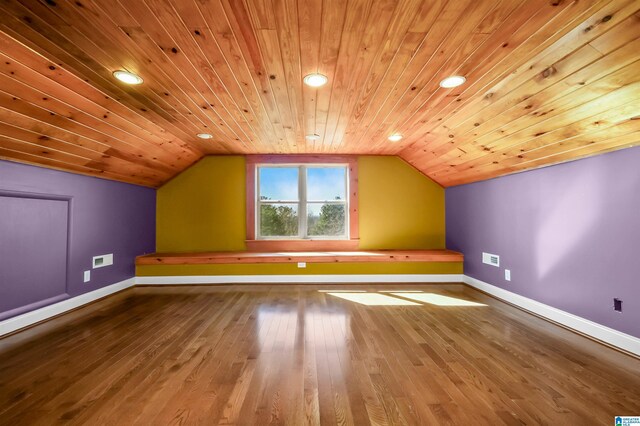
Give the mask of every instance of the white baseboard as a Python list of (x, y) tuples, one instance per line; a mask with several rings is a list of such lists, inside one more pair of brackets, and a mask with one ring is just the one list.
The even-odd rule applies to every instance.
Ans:
[(0, 322), (0, 336), (5, 335), (48, 319), (84, 305), (135, 285), (135, 276), (123, 281), (68, 299), (1, 321)]
[(178, 285), (201, 284), (210, 284), (259, 283), (461, 283), (463, 278), (462, 274), (346, 274), (342, 275), (240, 275), (196, 276), (153, 276), (136, 278), (136, 285)]
[(561, 310), (506, 290), (466, 275), (463, 275), (463, 282), (475, 288), (502, 300), (555, 322), (586, 335), (639, 356), (640, 356), (640, 339)]

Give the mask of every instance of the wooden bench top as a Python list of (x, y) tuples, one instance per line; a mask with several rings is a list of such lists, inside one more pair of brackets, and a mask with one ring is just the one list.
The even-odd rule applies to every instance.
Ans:
[(188, 253), (156, 253), (137, 257), (135, 265), (157, 265), (161, 264), (172, 265), (232, 263), (281, 263), (298, 262), (321, 263), (347, 262), (463, 262), (463, 255), (459, 252), (443, 249), (441, 250), (378, 250), (356, 251), (329, 251), (307, 252), (210, 252)]

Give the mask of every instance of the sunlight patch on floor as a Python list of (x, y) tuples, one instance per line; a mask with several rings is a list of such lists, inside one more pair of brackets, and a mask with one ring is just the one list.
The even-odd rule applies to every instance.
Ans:
[(353, 292), (345, 293), (347, 292), (328, 292), (329, 295), (365, 305), (370, 306), (418, 306), (421, 304), (406, 300), (397, 298), (377, 293)]
[(487, 305), (480, 303), (433, 293), (422, 293), (394, 292), (393, 295), (417, 301), (439, 306), (487, 306)]

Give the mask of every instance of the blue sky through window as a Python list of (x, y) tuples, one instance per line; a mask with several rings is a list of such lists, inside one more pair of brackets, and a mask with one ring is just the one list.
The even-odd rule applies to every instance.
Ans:
[(322, 168), (307, 168), (307, 198), (309, 201), (332, 200), (338, 198), (345, 201), (345, 173), (346, 171), (344, 167), (326, 167)]
[[(310, 201), (333, 200), (337, 197), (342, 200), (346, 199), (345, 177), (346, 169), (343, 167), (311, 167), (307, 169), (307, 199)], [(298, 200), (298, 167), (259, 167), (260, 191), (260, 196), (273, 200)]]
[(260, 196), (273, 200), (298, 200), (298, 167), (262, 167), (259, 169), (260, 189)]

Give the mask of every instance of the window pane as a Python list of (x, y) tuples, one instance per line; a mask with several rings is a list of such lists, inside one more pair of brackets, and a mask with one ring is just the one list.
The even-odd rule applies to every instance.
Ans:
[(345, 178), (346, 174), (346, 167), (309, 167), (307, 170), (307, 199), (311, 201), (340, 200), (346, 200), (346, 182)]
[(260, 207), (260, 236), (298, 236), (298, 208), (297, 204), (262, 204)]
[(298, 200), (298, 167), (259, 167), (259, 172), (260, 200)]
[(326, 204), (314, 203), (307, 205), (308, 221), (308, 236), (345, 236), (345, 204)]

